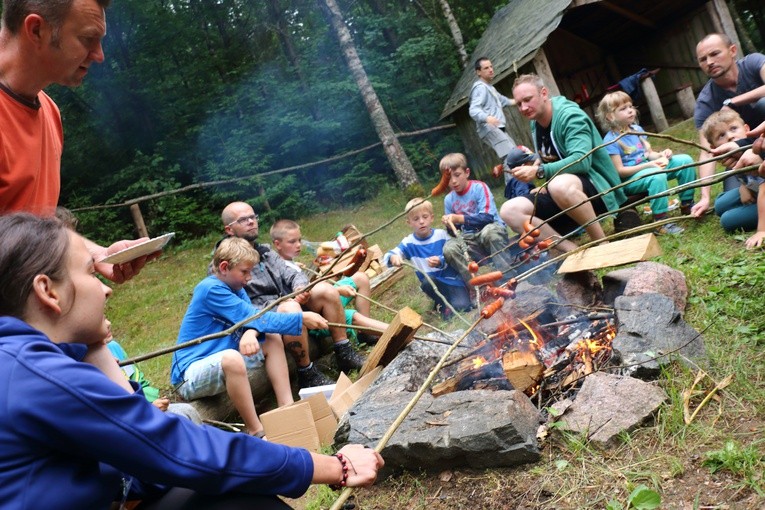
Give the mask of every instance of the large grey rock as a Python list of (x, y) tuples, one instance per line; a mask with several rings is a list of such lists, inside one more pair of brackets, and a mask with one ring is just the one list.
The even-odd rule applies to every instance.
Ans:
[(576, 306), (589, 307), (602, 304), (603, 300), (603, 290), (600, 282), (594, 272), (590, 271), (578, 271), (580, 272), (567, 273), (557, 282), (556, 291), (562, 302)]
[[(507, 466), (536, 461), (540, 457), (535, 435), (542, 416), (525, 395), (514, 390), (504, 391), (472, 390), (452, 393), (436, 398), (426, 392), (392, 436), (382, 454), (387, 463), (382, 476), (403, 469), (441, 469), (449, 467), (468, 466), (479, 468)], [(335, 437), (336, 444), (350, 442), (375, 446), (412, 398), (447, 347), (443, 345), (416, 340), (398, 355), (342, 419)]]
[(566, 410), (554, 420), (560, 423), (563, 430), (585, 434), (589, 440), (605, 446), (617, 445), (619, 433), (631, 431), (652, 417), (659, 407), (667, 398), (666, 393), (656, 385), (633, 378), (596, 372), (585, 378), (581, 388), (573, 402), (568, 401), (560, 406)]
[(635, 266), (634, 270), (624, 289), (623, 296), (636, 296), (644, 294), (661, 294), (670, 298), (674, 303), (676, 309), (682, 313), (686, 310), (688, 290), (684, 274), (680, 271), (655, 262), (641, 262)]
[(665, 365), (673, 359), (683, 360), (689, 358), (698, 361), (704, 359), (705, 351), (702, 336), (682, 319), (681, 312), (676, 309), (674, 303), (669, 297), (659, 294), (643, 294), (636, 296), (621, 296), (616, 299), (615, 304), (618, 332), (613, 342), (613, 349), (620, 355), (623, 365), (631, 365), (626, 372), (637, 377), (647, 378), (658, 377), (661, 366)]

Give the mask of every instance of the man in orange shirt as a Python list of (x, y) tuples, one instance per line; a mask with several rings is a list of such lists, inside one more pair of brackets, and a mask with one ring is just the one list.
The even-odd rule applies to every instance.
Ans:
[[(43, 89), (53, 83), (73, 87), (81, 84), (91, 64), (104, 62), (104, 55), (101, 41), (106, 32), (105, 9), (111, 0), (76, 0), (49, 2), (26, 0), (3, 0), (2, 26), (0, 30), (0, 212), (23, 211), (45, 216), (54, 215), (60, 192), (60, 164), (63, 147), (63, 130), (59, 109)], [(119, 283), (137, 274), (146, 262), (146, 256), (118, 265), (97, 264), (98, 271), (108, 278)], [(107, 248), (90, 243), (89, 248), (96, 261), (146, 239), (120, 241)]]

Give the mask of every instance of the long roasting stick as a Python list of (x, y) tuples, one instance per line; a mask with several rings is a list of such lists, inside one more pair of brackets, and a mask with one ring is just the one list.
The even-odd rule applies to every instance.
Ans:
[[(422, 396), (428, 389), (448, 358), (458, 346), (480, 322), (483, 318), (479, 317), (469, 328), (463, 335), (456, 339), (445, 352), (411, 400), (394, 421), (374, 448), (378, 453), (383, 450), (392, 436), (414, 407)], [(329, 510), (340, 510), (345, 502), (355, 489), (351, 487), (346, 487)]]

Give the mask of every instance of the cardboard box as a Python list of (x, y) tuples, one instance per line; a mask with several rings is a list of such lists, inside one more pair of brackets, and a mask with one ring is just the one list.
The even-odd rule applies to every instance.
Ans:
[(310, 451), (318, 451), (320, 444), (318, 433), (313, 418), (312, 407), (308, 401), (300, 401), (291, 405), (282, 407), (260, 415), (268, 441), (290, 446), (304, 448)]
[(262, 422), (269, 441), (276, 443), (308, 449), (309, 451), (318, 452), (320, 446), (333, 444), (337, 421), (323, 392), (318, 392), (306, 399), (268, 412), (260, 416)]
[(338, 421), (342, 416), (373, 382), (382, 371), (382, 367), (378, 366), (353, 384), (350, 380), (342, 371), (337, 381), (335, 390), (329, 402), (329, 405)]
[(316, 429), (320, 445), (331, 445), (334, 441), (334, 437), (338, 423), (328, 402), (327, 399), (323, 393), (317, 393), (306, 400), (310, 405), (315, 428)]

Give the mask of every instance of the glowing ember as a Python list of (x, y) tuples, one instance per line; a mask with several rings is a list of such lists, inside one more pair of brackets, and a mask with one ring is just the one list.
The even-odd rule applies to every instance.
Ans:
[(478, 356), (472, 360), (473, 368), (477, 369), (486, 364), (488, 362), (482, 357)]

